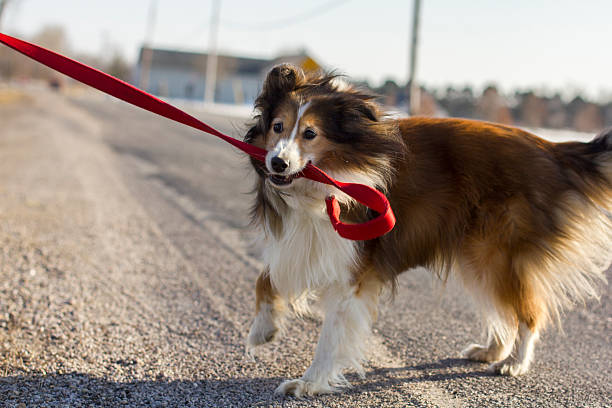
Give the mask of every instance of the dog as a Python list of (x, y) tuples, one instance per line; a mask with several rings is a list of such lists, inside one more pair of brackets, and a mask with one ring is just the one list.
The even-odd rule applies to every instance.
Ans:
[[(362, 375), (368, 336), (376, 316), (380, 292), (387, 286), (394, 290), (399, 273), (421, 266), (431, 269), (444, 281), (452, 273), (474, 297), (487, 331), (487, 343), (470, 345), (462, 352), (466, 358), (490, 363), (489, 370), (503, 375), (518, 376), (528, 371), (539, 334), (550, 323), (558, 323), (562, 311), (575, 304), (597, 296), (596, 287), (612, 260), (612, 128), (589, 142), (552, 143), (517, 128), (473, 120), (417, 117), (396, 120), (385, 115), (370, 93), (357, 89), (330, 73), (307, 73), (286, 63), (272, 68), (255, 103), (257, 114), (243, 140), (268, 151), (264, 162), (250, 160), (257, 175), (251, 221), (261, 232), (265, 268), (257, 279), (255, 315), (247, 340), (247, 350), (275, 339), (284, 329), (289, 313), (304, 313), (314, 299), (324, 310), (324, 320), (313, 361), (301, 378), (284, 381), (275, 392), (299, 396), (335, 392), (349, 385), (342, 372), (352, 368)], [(386, 194), (398, 221), (393, 231), (370, 241), (351, 241), (338, 236), (326, 216), (324, 199), (333, 193), (340, 202), (344, 222), (363, 222), (377, 215), (334, 188), (297, 176), (310, 162), (340, 181), (366, 184)]]

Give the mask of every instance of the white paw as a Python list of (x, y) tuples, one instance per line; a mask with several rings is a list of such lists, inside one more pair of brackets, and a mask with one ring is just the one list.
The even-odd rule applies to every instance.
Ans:
[[(278, 335), (279, 331), (273, 315), (270, 309), (265, 307), (262, 308), (255, 318), (251, 326), (247, 340), (246, 348), (247, 354), (251, 355), (253, 348), (271, 341), (275, 339)], [(270, 305), (263, 305), (268, 306)]]
[(517, 361), (514, 357), (511, 356), (503, 360), (492, 364), (488, 367), (488, 371), (502, 375), (513, 376), (517, 376), (525, 374), (529, 368), (529, 364), (524, 362)]
[(471, 344), (465, 349), (461, 352), (461, 356), (468, 359), (478, 361), (488, 361), (484, 358), (488, 350), (488, 348), (478, 344)]
[(293, 395), (297, 397), (301, 397), (306, 395), (311, 396), (321, 394), (326, 394), (336, 392), (338, 389), (329, 385), (328, 383), (312, 382), (302, 379), (286, 380), (279, 385), (275, 391), (276, 394), (287, 395)]
[(501, 358), (500, 353), (498, 349), (492, 349), (488, 347), (476, 344), (471, 344), (465, 349), (461, 353), (462, 357), (475, 361), (488, 362), (493, 362), (497, 361)]

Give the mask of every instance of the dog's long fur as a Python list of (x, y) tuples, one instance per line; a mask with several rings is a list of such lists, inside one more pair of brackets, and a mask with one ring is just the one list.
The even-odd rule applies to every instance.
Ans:
[[(271, 340), (282, 328), (288, 310), (303, 311), (311, 298), (322, 304), (326, 316), (313, 362), (301, 379), (284, 382), (276, 391), (298, 395), (330, 392), (347, 383), (341, 371), (352, 367), (360, 372), (365, 355), (365, 342), (376, 314), (378, 298), (385, 284), (394, 288), (397, 275), (413, 267), (426, 266), (443, 278), (455, 273), (476, 300), (489, 333), (486, 345), (471, 345), (463, 352), (468, 358), (490, 362), (492, 371), (515, 376), (527, 371), (539, 333), (550, 322), (557, 322), (562, 310), (594, 296), (612, 257), (612, 131), (604, 132), (589, 143), (552, 143), (516, 128), (462, 119), (411, 118), (398, 120), (387, 118), (373, 101), (373, 96), (342, 84), (333, 74), (307, 74), (290, 65), (280, 65), (270, 72), (255, 106), (260, 113), (244, 140), (269, 151), (266, 163), (251, 161), (258, 175), (252, 222), (261, 229), (267, 266), (256, 283), (256, 317), (247, 341), (250, 348)], [(397, 218), (395, 229), (380, 238), (363, 243), (343, 239), (334, 232), (325, 214), (324, 197), (333, 193), (341, 200), (345, 222), (362, 222), (375, 215), (328, 186), (292, 176), (310, 161), (341, 181), (365, 183), (386, 193)], [(280, 172), (271, 165), (273, 156), (281, 158), (289, 168)]]

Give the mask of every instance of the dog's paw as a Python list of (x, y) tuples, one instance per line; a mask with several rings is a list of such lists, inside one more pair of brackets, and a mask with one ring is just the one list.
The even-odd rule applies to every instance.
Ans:
[(476, 361), (486, 361), (485, 357), (488, 350), (488, 348), (477, 344), (471, 344), (461, 352), (461, 356), (464, 358)]
[(462, 357), (472, 360), (476, 361), (487, 362), (493, 362), (499, 360), (499, 354), (496, 350), (492, 350), (488, 347), (476, 344), (471, 344), (465, 349), (461, 353)]
[(326, 382), (322, 383), (318, 382), (312, 382), (302, 379), (286, 380), (279, 385), (275, 391), (276, 394), (285, 395), (293, 395), (297, 397), (318, 395), (321, 394), (329, 394), (337, 391), (337, 388), (331, 386)]
[(529, 368), (529, 364), (524, 362), (517, 361), (514, 357), (511, 356), (503, 360), (492, 364), (488, 368), (488, 372), (496, 373), (502, 375), (513, 376), (518, 376), (527, 373)]
[(279, 333), (279, 329), (273, 315), (269, 309), (262, 308), (255, 318), (251, 326), (247, 339), (246, 346), (247, 354), (251, 355), (254, 348), (258, 346), (269, 342), (275, 339)]
[(269, 342), (275, 339), (278, 332), (277, 328), (273, 326), (267, 326), (263, 327), (258, 325), (257, 326), (255, 322), (251, 327), (247, 340), (247, 347), (252, 348)]

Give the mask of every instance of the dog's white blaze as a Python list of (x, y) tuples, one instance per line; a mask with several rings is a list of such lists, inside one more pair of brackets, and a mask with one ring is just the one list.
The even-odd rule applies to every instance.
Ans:
[(296, 115), (296, 120), (291, 132), (289, 138), (283, 138), (278, 141), (273, 149), (266, 155), (266, 165), (269, 171), (273, 172), (271, 164), (272, 158), (277, 156), (287, 162), (289, 166), (284, 173), (291, 174), (298, 172), (302, 169), (301, 153), (298, 145), (295, 141), (299, 128), (299, 124), (304, 114), (310, 105), (310, 101), (304, 104), (299, 106)]
[(293, 143), (297, 135), (297, 133), (299, 129), (299, 123), (306, 110), (307, 110), (310, 105), (310, 101), (298, 107), (295, 123), (289, 138), (289, 143)]

